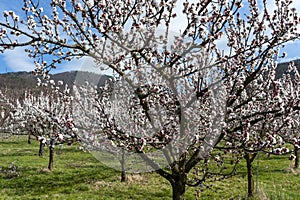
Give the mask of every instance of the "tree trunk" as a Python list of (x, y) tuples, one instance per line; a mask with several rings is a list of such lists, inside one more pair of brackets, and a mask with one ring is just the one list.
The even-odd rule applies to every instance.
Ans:
[(173, 200), (184, 200), (185, 198), (186, 184), (187, 176), (184, 172), (183, 174), (179, 173), (180, 174), (175, 175), (173, 179), (169, 182), (171, 182), (172, 188)]
[(296, 147), (294, 147), (294, 152), (296, 157), (295, 158), (295, 162), (294, 169), (298, 169), (299, 167), (299, 159), (300, 153), (298, 148)]
[(125, 152), (123, 149), (122, 151), (121, 166), (121, 171), (122, 169), (121, 176), (121, 182), (126, 182), (127, 180), (126, 172), (125, 165), (126, 164), (125, 161)]
[(54, 149), (51, 144), (49, 147), (49, 162), (48, 169), (51, 171), (53, 168), (54, 152)]
[(125, 171), (122, 171), (121, 174), (121, 182), (126, 182), (127, 180), (127, 176)]
[(30, 134), (28, 134), (28, 144), (31, 144), (31, 141)]
[(40, 141), (39, 152), (39, 156), (43, 156), (44, 150), (44, 148), (45, 144), (41, 142)]
[(185, 195), (185, 183), (184, 183), (180, 181), (177, 181), (173, 183), (172, 186), (173, 200), (184, 200), (185, 198), (184, 199)]
[(251, 153), (247, 153), (246, 151), (244, 158), (246, 159), (247, 169), (247, 174), (248, 190), (248, 197), (253, 197), (254, 193), (254, 181), (253, 172), (253, 168), (252, 164), (257, 154), (257, 153), (252, 154), (252, 155), (251, 157)]

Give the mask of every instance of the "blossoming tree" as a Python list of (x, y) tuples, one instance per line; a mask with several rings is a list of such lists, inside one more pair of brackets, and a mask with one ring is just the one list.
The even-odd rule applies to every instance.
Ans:
[[(5, 21), (0, 23), (0, 41), (1, 51), (21, 46), (29, 46), (26, 51), (35, 61), (36, 67), (35, 72), (47, 78), (49, 71), (59, 63), (86, 56), (91, 56), (100, 67), (112, 69), (116, 75), (117, 80), (112, 88), (104, 88), (100, 97), (101, 107), (96, 108), (101, 114), (98, 123), (103, 130), (105, 138), (118, 148), (135, 153), (137, 158), (151, 166), (156, 172), (169, 181), (173, 189), (173, 199), (184, 199), (186, 185), (200, 185), (208, 175), (204, 169), (202, 178), (189, 180), (188, 175), (200, 163), (210, 158), (211, 152), (217, 144), (221, 142), (226, 134), (226, 122), (225, 117), (227, 109), (239, 103), (239, 98), (245, 91), (248, 85), (254, 82), (266, 71), (270, 70), (274, 57), (281, 56), (278, 46), (300, 37), (296, 28), (299, 22), (296, 10), (291, 7), (291, 0), (280, 1), (275, 0), (275, 11), (267, 11), (267, 1), (251, 0), (219, 0), (215, 1), (203, 0), (192, 3), (188, 1), (182, 2), (171, 0), (154, 1), (134, 0), (123, 1), (107, 0), (100, 1), (82, 0), (77, 1), (53, 0), (43, 10), (38, 1), (25, 0), (23, 9), (26, 15), (24, 19), (12, 11), (4, 12)], [(175, 34), (172, 30), (177, 19), (186, 21)], [(264, 120), (259, 113), (252, 125)], [(242, 130), (243, 126), (237, 125), (232, 130)], [(226, 44), (226, 47), (220, 46), (220, 41)], [(248, 6), (243, 8), (243, 3)], [(274, 108), (274, 113), (279, 112)], [(179, 5), (183, 8), (177, 9)]]
[[(100, 161), (105, 163), (104, 158), (107, 157), (105, 154), (111, 154), (114, 156), (109, 156), (109, 159), (117, 158), (117, 164), (120, 164), (121, 168), (114, 166), (117, 170), (121, 171), (121, 181), (123, 182), (127, 181), (126, 171), (125, 156), (125, 152), (121, 149), (115, 148), (112, 142), (106, 139), (103, 129), (98, 121), (102, 114), (99, 110), (100, 107), (103, 106), (98, 103), (99, 94), (96, 86), (93, 84), (87, 82), (83, 85), (77, 83), (73, 85), (72, 116), (76, 125), (80, 132), (78, 135), (80, 141), (83, 148), (91, 153), (97, 157)], [(112, 163), (111, 161), (108, 162)]]
[(293, 147), (292, 152), (294, 153), (290, 157), (291, 160), (295, 160), (294, 167), (295, 169), (299, 168), (299, 151), (300, 147), (299, 120), (299, 81), (300, 75), (299, 77), (299, 72), (294, 64), (295, 63), (290, 63), (288, 67), (288, 72), (290, 73), (283, 74), (283, 81), (278, 83), (274, 86), (276, 90), (276, 96), (284, 96), (284, 98), (279, 98), (280, 102), (284, 102), (288, 105), (285, 110), (287, 111), (285, 115), (275, 121), (277, 125), (282, 127), (279, 132), (279, 134), (283, 141), (292, 145)]
[(248, 196), (253, 196), (254, 188), (254, 184), (252, 164), (259, 152), (278, 155), (290, 153), (289, 146), (284, 139), (284, 132), (292, 138), (295, 136), (287, 132), (286, 128), (290, 127), (289, 131), (291, 132), (296, 131), (288, 123), (290, 116), (297, 112), (299, 100), (297, 79), (291, 79), (290, 74), (298, 74), (298, 71), (296, 67), (288, 71), (281, 77), (276, 79), (276, 62), (271, 62), (269, 68), (272, 70), (263, 69), (263, 73), (254, 81), (246, 86), (244, 90), (232, 106), (227, 108), (227, 112), (226, 123), (227, 121), (226, 133), (222, 142), (218, 144), (217, 149), (222, 149), (225, 153), (230, 152), (241, 152), (246, 161), (248, 177)]
[(18, 132), (28, 132), (29, 135), (33, 135), (40, 143), (40, 148), (39, 153), (40, 157), (43, 153), (44, 146), (49, 146), (49, 162), (48, 169), (51, 170), (53, 169), (54, 154), (54, 149), (56, 145), (66, 143), (71, 144), (77, 140), (76, 131), (73, 121), (71, 117), (70, 103), (68, 100), (53, 92), (44, 93), (42, 92), (38, 95), (33, 95), (29, 93), (25, 93), (24, 96), (23, 101), (18, 104), (11, 112), (10, 122), (8, 126), (11, 131), (14, 132), (18, 129)]
[(9, 122), (10, 113), (15, 106), (13, 103), (5, 94), (6, 91), (0, 91), (0, 124), (1, 131), (5, 131), (5, 132), (9, 131), (7, 129), (8, 120)]

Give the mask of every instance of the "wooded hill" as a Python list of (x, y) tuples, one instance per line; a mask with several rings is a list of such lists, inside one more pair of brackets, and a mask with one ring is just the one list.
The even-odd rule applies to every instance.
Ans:
[[(0, 89), (5, 92), (7, 96), (14, 97), (20, 96), (26, 90), (37, 91), (41, 90), (41, 87), (37, 87), (37, 78), (32, 73), (28, 72), (9, 72), (11, 73), (0, 74)], [(56, 81), (61, 80), (66, 83), (71, 89), (75, 81), (78, 84), (82, 84), (86, 81), (95, 84), (99, 86), (104, 84), (110, 77), (106, 75), (101, 75), (94, 73), (90, 72), (78, 71), (71, 71), (67, 72), (59, 73), (51, 75), (51, 79)], [(288, 66), (289, 62), (278, 64), (278, 67), (276, 77), (280, 77), (283, 73), (287, 71)], [(300, 72), (300, 59), (294, 60), (294, 62)]]
[[(12, 97), (14, 98), (19, 97), (25, 92), (23, 91), (29, 90), (33, 92), (38, 92), (44, 88), (37, 86), (37, 77), (30, 72), (9, 72), (11, 73), (0, 74), (0, 90), (4, 92), (8, 97)], [(67, 72), (59, 73), (51, 75), (51, 79), (57, 82), (57, 81), (61, 80), (71, 88), (75, 82), (78, 84), (82, 84), (86, 81), (99, 86), (102, 86), (110, 77), (106, 75), (101, 75), (94, 73), (90, 72), (78, 71)]]

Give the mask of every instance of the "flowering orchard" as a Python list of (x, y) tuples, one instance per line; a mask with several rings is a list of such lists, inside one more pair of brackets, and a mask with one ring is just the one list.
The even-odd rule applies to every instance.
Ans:
[(10, 113), (12, 110), (14, 106), (13, 104), (5, 94), (5, 90), (4, 92), (0, 91), (0, 107), (1, 105), (0, 110), (0, 117), (1, 121), (0, 122), (0, 126), (1, 130), (6, 128), (4, 128), (6, 125), (7, 121), (8, 117), (9, 119)]
[[(286, 114), (281, 117), (282, 118), (277, 119), (276, 124), (275, 122), (276, 127), (282, 127), (278, 133), (284, 142), (291, 144), (293, 147), (293, 154), (291, 154), (290, 159), (295, 161), (294, 168), (299, 168), (299, 154), (300, 144), (299, 123), (299, 90), (300, 92), (299, 83), (299, 72), (295, 68), (297, 67), (292, 63), (291, 63), (288, 70), (293, 73), (289, 74), (284, 74), (282, 83), (277, 81), (274, 89), (275, 95), (279, 100), (281, 104), (285, 103)], [(285, 149), (280, 148), (282, 149), (278, 149), (276, 153), (280, 153)], [(283, 96), (281, 98), (276, 96)]]
[[(95, 107), (93, 111), (99, 116), (93, 122), (92, 127), (98, 126), (101, 131), (96, 138), (111, 148), (121, 149), (129, 154), (135, 153), (137, 159), (152, 167), (157, 173), (169, 181), (173, 190), (173, 199), (184, 199), (186, 185), (197, 186), (215, 174), (209, 172), (208, 161), (212, 155), (212, 151), (228, 137), (233, 139), (232, 144), (238, 143), (235, 147), (240, 148), (245, 141), (248, 148), (252, 145), (251, 141), (265, 123), (270, 126), (269, 122), (283, 116), (287, 107), (281, 107), (279, 96), (268, 94), (269, 88), (283, 89), (274, 79), (273, 74), (277, 67), (276, 58), (285, 55), (279, 51), (282, 44), (299, 38), (297, 27), (300, 21), (291, 0), (274, 1), (275, 9), (269, 12), (266, 0), (219, 0), (215, 1), (201, 0), (196, 2), (168, 0), (156, 1), (132, 0), (125, 1), (105, 0), (101, 1), (81, 0), (77, 1), (49, 0), (43, 9), (37, 0), (24, 0), (23, 16), (11, 11), (4, 11), (5, 20), (0, 23), (0, 51), (25, 46), (29, 57), (33, 58), (36, 66), (34, 72), (47, 79), (52, 68), (56, 68), (61, 63), (88, 56), (94, 59), (99, 68), (112, 69), (115, 77), (112, 85), (100, 89), (98, 94), (91, 94), (86, 99), (94, 99)], [(173, 29), (177, 19), (185, 22), (174, 33)], [(297, 96), (293, 105), (289, 109), (295, 109), (298, 102)], [(84, 135), (92, 140), (95, 134)], [(262, 140), (268, 143), (268, 137), (261, 137)], [(280, 128), (271, 126), (270, 130)], [(221, 40), (227, 47), (220, 45)], [(183, 9), (178, 9), (179, 4)], [(143, 167), (137, 166), (139, 170)]]
[(49, 149), (49, 163), (48, 167), (50, 171), (53, 169), (54, 151), (55, 145), (66, 143), (71, 144), (77, 140), (76, 131), (73, 121), (71, 117), (70, 103), (68, 99), (64, 98), (59, 95), (52, 92), (44, 93), (42, 92), (38, 95), (33, 95), (29, 93), (25, 93), (22, 101), (18, 102), (16, 106), (14, 106), (10, 116), (6, 122), (8, 127), (12, 133), (19, 132), (27, 133), (29, 137), (33, 136), (40, 142), (40, 146), (39, 155), (43, 155), (44, 146), (47, 146)]
[[(113, 142), (107, 139), (104, 129), (99, 125), (99, 121), (102, 115), (105, 115), (101, 111), (104, 105), (99, 102), (99, 98), (105, 98), (104, 96), (100, 96), (98, 92), (97, 86), (91, 84), (87, 82), (85, 85), (75, 84), (73, 87), (73, 91), (72, 95), (73, 99), (72, 104), (72, 116), (76, 124), (76, 128), (79, 129), (78, 134), (81, 144), (85, 149), (91, 153), (104, 164), (113, 163), (113, 167), (117, 169), (122, 172), (121, 177), (121, 181), (126, 181), (126, 175), (125, 154), (123, 150), (116, 147)], [(108, 157), (109, 159), (105, 161), (103, 157)], [(111, 160), (115, 160), (117, 162), (112, 162)]]
[[(276, 63), (272, 62), (270, 65), (271, 70), (267, 70), (263, 69), (263, 73), (254, 81), (248, 84), (236, 101), (232, 106), (227, 108), (227, 127), (223, 138), (223, 142), (219, 143), (216, 148), (222, 150), (225, 154), (234, 152), (239, 155), (244, 157), (247, 163), (248, 177), (248, 195), (253, 197), (254, 184), (252, 164), (259, 152), (278, 155), (290, 153), (287, 136), (293, 140), (298, 140), (299, 136), (291, 133), (297, 129), (292, 128), (291, 124), (297, 124), (297, 117), (299, 102), (299, 82), (298, 84), (299, 74), (297, 68), (291, 64), (288, 71), (283, 74), (281, 78), (275, 79), (276, 71)], [(296, 75), (292, 80), (291, 76), (292, 74)], [(222, 155), (220, 160), (222, 161)]]

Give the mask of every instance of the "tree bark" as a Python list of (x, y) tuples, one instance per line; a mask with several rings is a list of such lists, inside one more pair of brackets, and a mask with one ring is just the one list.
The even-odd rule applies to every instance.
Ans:
[(51, 171), (53, 168), (54, 152), (54, 149), (51, 144), (49, 147), (49, 162), (48, 169)]
[(31, 144), (31, 141), (30, 134), (28, 134), (28, 142), (27, 140), (28, 144)]
[(40, 141), (39, 152), (39, 156), (43, 156), (44, 150), (44, 148), (45, 144)]
[(184, 200), (185, 198), (184, 199), (185, 195), (185, 183), (184, 183), (180, 181), (175, 181), (172, 185), (173, 200)]
[(257, 153), (252, 154), (252, 155), (251, 157), (251, 153), (247, 153), (246, 151), (244, 158), (246, 159), (247, 171), (248, 193), (248, 197), (253, 197), (254, 193), (254, 184), (253, 169), (253, 165), (252, 165), (255, 158), (257, 154)]
[(295, 162), (294, 169), (298, 169), (299, 167), (299, 160), (300, 152), (298, 148), (296, 147), (294, 147), (295, 158)]
[(122, 171), (121, 174), (121, 182), (126, 182), (127, 180), (127, 176), (125, 171)]
[(173, 173), (173, 178), (171, 180), (172, 190), (173, 200), (183, 200), (185, 199), (186, 185), (187, 176), (184, 172), (174, 175)]
[(123, 149), (122, 151), (121, 166), (121, 171), (122, 169), (121, 176), (121, 182), (126, 182), (127, 180), (127, 178), (125, 166), (126, 162), (125, 164), (125, 152)]

